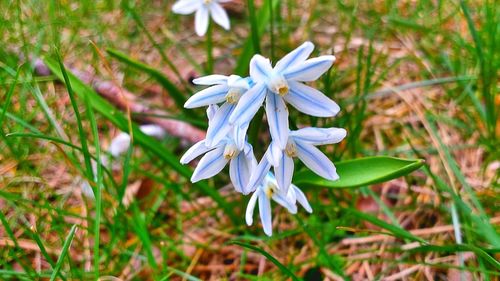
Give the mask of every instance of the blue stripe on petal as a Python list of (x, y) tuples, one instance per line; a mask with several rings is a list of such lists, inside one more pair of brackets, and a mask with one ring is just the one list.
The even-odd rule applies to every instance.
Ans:
[(340, 107), (332, 100), (319, 91), (300, 82), (293, 81), (289, 81), (290, 90), (288, 94), (283, 98), (290, 104), (300, 111), (313, 116), (322, 117), (333, 117), (340, 111)]
[(215, 145), (225, 137), (226, 137), (232, 127), (229, 124), (229, 117), (233, 111), (235, 107), (233, 104), (225, 103), (217, 112), (212, 119), (210, 123), (207, 131), (206, 140), (206, 145), (209, 146)]
[(335, 60), (335, 56), (322, 56), (315, 58), (309, 59), (302, 63), (292, 67), (286, 71), (283, 72), (284, 77), (288, 80), (302, 81), (304, 82), (317, 80), (321, 75), (329, 69)]
[(266, 93), (267, 89), (264, 83), (261, 83), (256, 85), (241, 97), (235, 109), (231, 115), (229, 121), (230, 124), (233, 124), (237, 122), (241, 124), (249, 123), (252, 118), (258, 110), (261, 105)]
[(186, 102), (184, 106), (186, 108), (193, 108), (210, 105), (211, 104), (216, 104), (224, 101), (228, 90), (228, 87), (224, 85), (215, 85), (217, 86), (212, 86), (201, 91), (190, 97)]
[(310, 42), (306, 42), (288, 54), (284, 56), (281, 60), (277, 62), (275, 69), (276, 71), (280, 73), (284, 71), (288, 68), (295, 65), (295, 64), (303, 62), (312, 52), (314, 49), (314, 45)]
[(322, 103), (307, 95), (295, 90), (295, 89), (291, 88), (290, 91), (291, 93), (296, 95), (299, 100), (300, 98), (300, 102), (312, 105), (316, 107), (320, 108), (325, 111), (330, 111), (329, 107), (328, 107)]

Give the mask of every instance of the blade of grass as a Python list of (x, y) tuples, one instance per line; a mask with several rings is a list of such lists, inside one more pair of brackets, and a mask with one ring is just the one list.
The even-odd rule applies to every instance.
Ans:
[[(0, 221), (4, 227), (4, 229), (10, 239), (13, 243), (16, 250), (18, 250), (16, 249), (22, 250), (19, 245), (17, 241), (16, 237), (5, 216), (3, 212), (0, 212)], [(25, 263), (25, 262), (20, 260), (17, 256), (18, 255), (12, 255), (12, 256), (16, 262), (18, 262), (24, 270), (30, 277), (30, 278), (34, 278), (35, 276), (32, 268)]]
[(207, 62), (206, 69), (206, 74), (209, 75), (213, 73), (214, 62), (213, 55), (213, 38), (212, 34), (213, 30), (213, 25), (211, 21), (209, 21), (209, 25), (207, 30), (206, 39)]
[(255, 251), (261, 254), (278, 267), (281, 271), (292, 279), (292, 280), (297, 281), (302, 280), (302, 279), (298, 277), (293, 273), (285, 266), (270, 254), (261, 248), (250, 244), (239, 241), (231, 241), (228, 243), (236, 245)]
[(77, 229), (77, 225), (76, 224), (72, 226), (68, 235), (66, 238), (62, 248), (61, 253), (56, 263), (56, 265), (51, 275), (50, 280), (50, 281), (54, 281), (59, 273), (61, 269), (64, 259), (65, 258), (73, 240), (73, 238)]
[(500, 262), (490, 255), (485, 251), (477, 246), (466, 244), (457, 244), (455, 245), (446, 245), (442, 246), (432, 245), (426, 245), (415, 248), (410, 250), (410, 252), (438, 252), (442, 253), (457, 252), (467, 252), (471, 251), (473, 252), (485, 260), (494, 267), (498, 270), (500, 270)]
[[(94, 276), (97, 281), (99, 278), (99, 274), (100, 254), (99, 250), (100, 244), (100, 225), (102, 212), (101, 209), (102, 202), (101, 194), (103, 187), (103, 173), (101, 157), (101, 150), (100, 145), (98, 128), (96, 120), (94, 115), (94, 111), (91, 105), (89, 96), (85, 94), (84, 96), (85, 106), (86, 111), (90, 125), (94, 142), (96, 164), (96, 173), (94, 176), (93, 181), (96, 183), (94, 187), (95, 216), (94, 227)], [(65, 78), (65, 81), (69, 91), (70, 82)]]
[(79, 139), (81, 144), (83, 157), (84, 157), (85, 167), (86, 167), (85, 171), (87, 179), (93, 179), (93, 171), (91, 162), (91, 158), (87, 141), (87, 136), (85, 130), (83, 129), (83, 125), (82, 118), (80, 114), (74, 93), (67, 73), (60, 56), (58, 52), (56, 52), (59, 66), (68, 91), (68, 95), (69, 95), (72, 107), (74, 111), (79, 135)]
[(7, 109), (10, 105), (11, 100), (12, 96), (13, 93), (18, 80), (21, 68), (22, 67), (18, 67), (13, 81), (12, 84), (7, 93), (4, 101), (3, 102), (2, 110), (0, 113), (0, 124), (5, 124), (3, 123)]
[(365, 220), (375, 225), (387, 230), (393, 234), (397, 237), (413, 241), (422, 243), (427, 244), (425, 240), (419, 237), (415, 236), (409, 232), (397, 226), (393, 225), (381, 220), (374, 216), (364, 213), (352, 208), (348, 208), (346, 211), (363, 220)]
[(133, 201), (131, 205), (133, 216), (133, 222), (131, 223), (134, 229), (142, 243), (142, 244), (145, 249), (149, 265), (152, 265), (153, 269), (156, 270), (158, 269), (158, 265), (155, 258), (153, 253), (151, 240), (149, 235), (144, 216), (139, 210), (137, 205), (137, 201)]
[(439, 136), (437, 129), (430, 115), (426, 114), (425, 118), (426, 118), (429, 124), (430, 128), (430, 133), (432, 133), (437, 140), (439, 145), (443, 152), (447, 162), (450, 168), (455, 176), (461, 184), (469, 196), (472, 203), (478, 214), (470, 213), (471, 218), (478, 226), (482, 228), (480, 232), (494, 247), (500, 247), (500, 237), (493, 227), (489, 222), (489, 219), (485, 211), (472, 188), (466, 180), (458, 165), (447, 147)]

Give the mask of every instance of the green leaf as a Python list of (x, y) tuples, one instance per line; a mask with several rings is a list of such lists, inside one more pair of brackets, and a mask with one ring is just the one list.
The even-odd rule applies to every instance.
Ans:
[(264, 250), (256, 246), (239, 241), (231, 241), (228, 243), (237, 245), (250, 249), (259, 253), (266, 257), (266, 258), (277, 266), (281, 271), (292, 279), (292, 280), (296, 281), (303, 280), (294, 274), (285, 266), (270, 254)]
[(300, 184), (334, 188), (350, 188), (364, 186), (372, 184), (384, 182), (406, 175), (418, 169), (424, 164), (424, 160), (420, 159), (411, 160), (382, 156), (377, 156), (373, 157), (359, 158), (358, 159), (339, 162), (335, 164), (340, 179), (335, 181), (324, 179), (309, 170), (296, 173), (294, 177), (294, 183), (300, 185)]

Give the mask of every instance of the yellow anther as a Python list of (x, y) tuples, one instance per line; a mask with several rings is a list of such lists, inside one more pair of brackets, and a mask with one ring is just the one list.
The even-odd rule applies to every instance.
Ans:
[(242, 90), (238, 88), (230, 88), (226, 96), (226, 101), (231, 104), (234, 104), (238, 102), (242, 94)]
[(237, 156), (239, 152), (234, 144), (227, 144), (225, 147), (223, 155), (225, 159), (229, 160), (232, 159)]
[(285, 153), (290, 157), (296, 157), (297, 155), (297, 149), (295, 143), (291, 142), (288, 142), (285, 148)]
[(274, 190), (271, 186), (268, 186), (266, 189), (265, 193), (266, 195), (269, 199), (272, 198), (273, 195), (275, 191)]
[(287, 93), (288, 95), (289, 89), (287, 85), (281, 85), (277, 90), (278, 94), (281, 96), (285, 96)]
[(288, 84), (286, 80), (283, 76), (276, 76), (272, 78), (270, 82), (269, 87), (273, 92), (281, 96), (284, 96), (289, 93), (289, 88)]

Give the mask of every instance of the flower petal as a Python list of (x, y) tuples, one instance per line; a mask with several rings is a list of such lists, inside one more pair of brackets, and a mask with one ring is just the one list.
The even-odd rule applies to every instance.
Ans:
[(235, 109), (231, 115), (229, 121), (231, 125), (237, 123), (241, 125), (244, 124), (249, 123), (262, 104), (263, 100), (264, 100), (267, 89), (266, 85), (263, 83), (259, 83), (246, 92), (240, 99)]
[(205, 106), (212, 104), (216, 104), (224, 101), (228, 91), (228, 87), (225, 85), (215, 85), (198, 92), (189, 98), (184, 105), (185, 108), (195, 108)]
[(285, 148), (288, 138), (289, 131), (288, 116), (288, 111), (285, 104), (284, 100), (280, 96), (270, 92), (268, 92), (266, 100), (266, 113), (270, 132), (272, 139), (281, 149)]
[(129, 148), (131, 139), (129, 134), (122, 132), (112, 140), (108, 150), (113, 157), (117, 157), (126, 152)]
[(201, 4), (199, 0), (180, 0), (175, 3), (172, 7), (172, 11), (177, 14), (181, 14), (185, 15), (190, 14), (194, 12), (199, 8)]
[(276, 176), (276, 179), (280, 192), (283, 192), (283, 194), (286, 194), (291, 184), (294, 168), (294, 163), (293, 158), (289, 157), (286, 153), (282, 153), (282, 154), (279, 167), (274, 167), (274, 171)]
[(304, 142), (296, 141), (297, 152), (298, 156), (303, 163), (310, 169), (317, 174), (326, 179), (333, 180), (337, 180), (339, 177), (336, 171), (334, 164), (318, 149), (312, 145)]
[(288, 80), (300, 81), (304, 82), (315, 81), (332, 66), (335, 61), (335, 56), (331, 55), (326, 55), (315, 58), (309, 59), (299, 64), (293, 66), (283, 72), (284, 77)]
[(309, 115), (320, 117), (333, 117), (340, 111), (340, 107), (332, 100), (319, 91), (313, 88), (299, 82), (293, 81), (289, 81), (290, 90), (288, 94), (284, 96), (284, 99), (293, 106), (300, 111)]
[(205, 145), (205, 140), (202, 140), (193, 145), (192, 147), (187, 150), (180, 160), (181, 165), (182, 164), (186, 164), (190, 162), (197, 157), (209, 151), (214, 148), (210, 148)]
[[(279, 204), (287, 209), (290, 213), (295, 214), (297, 213), (297, 209), (295, 195), (294, 191), (290, 189), (288, 192), (283, 190), (280, 190), (278, 187), (277, 192), (273, 193), (272, 199)], [(277, 186), (277, 182), (272, 173), (269, 172), (267, 176), (266, 175), (266, 180), (264, 185), (268, 185), (271, 184)]]
[(228, 16), (226, 12), (223, 8), (222, 6), (215, 2), (213, 2), (210, 6), (210, 11), (212, 19), (226, 30), (230, 30), (230, 22)]
[(193, 183), (204, 179), (212, 177), (220, 172), (224, 168), (228, 161), (228, 160), (223, 157), (224, 150), (225, 146), (221, 146), (209, 152), (204, 156), (203, 156), (195, 170), (191, 178), (191, 180)]
[(266, 82), (268, 78), (271, 75), (272, 71), (272, 67), (269, 59), (263, 57), (263, 56), (257, 54), (252, 57), (252, 58), (250, 62), (250, 75), (252, 79), (255, 83)]
[(267, 155), (268, 160), (271, 164), (272, 166), (277, 167), (280, 165), (280, 160), (283, 153), (283, 151), (276, 142), (272, 141), (269, 145), (268, 149), (269, 151), (269, 153)]
[(279, 204), (284, 207), (292, 214), (296, 214), (297, 212), (297, 207), (295, 203), (288, 200), (288, 198), (287, 198), (281, 194), (274, 194), (272, 198), (273, 200)]
[(209, 22), (209, 10), (204, 6), (206, 5), (200, 5), (195, 15), (195, 30), (198, 36), (204, 36), (208, 28)]
[(212, 104), (208, 106), (206, 112), (208, 120), (209, 126), (211, 121), (212, 120), (219, 108), (220, 107), (216, 104)]
[(197, 78), (193, 79), (193, 81), (192, 82), (197, 85), (226, 85), (228, 80), (228, 76), (216, 74), (212, 75), (210, 75)]
[(219, 109), (210, 121), (206, 137), (206, 145), (210, 147), (219, 143), (223, 138), (227, 136), (231, 129), (232, 128), (229, 123), (229, 117), (235, 108), (234, 104), (224, 103)]
[(277, 63), (274, 69), (278, 72), (276, 73), (280, 73), (282, 72), (288, 68), (293, 67), (299, 63), (303, 62), (307, 59), (314, 49), (314, 44), (308, 41), (306, 41), (300, 46), (286, 55), (280, 60)]
[(292, 184), (292, 188), (295, 192), (296, 198), (298, 202), (302, 205), (307, 212), (312, 213), (312, 208), (309, 203), (306, 196), (305, 195), (298, 187)]
[(246, 136), (249, 125), (249, 123), (248, 123), (240, 125), (241, 124), (234, 124), (233, 127), (233, 140), (238, 150), (242, 150), (245, 148), (246, 140)]
[(241, 76), (235, 75), (230, 75), (227, 81), (227, 83), (228, 87), (232, 88), (232, 87), (236, 88), (249, 89), (250, 87), (250, 79), (239, 77)]
[(257, 200), (259, 196), (263, 196), (264, 194), (261, 193), (260, 189), (258, 190), (256, 190), (252, 195), (248, 203), (246, 210), (245, 219), (248, 226), (252, 225), (253, 221), (253, 214)]
[(306, 127), (308, 128), (303, 128), (296, 131), (291, 131), (289, 136), (293, 136), (293, 139), (301, 141), (306, 142), (313, 145), (321, 145), (338, 143), (344, 139), (347, 133), (345, 129), (341, 128), (324, 128)]
[(161, 139), (165, 137), (166, 133), (164, 129), (161, 127), (155, 124), (145, 124), (147, 125), (142, 125), (140, 126), (140, 130), (145, 134), (149, 136), (151, 136), (157, 139)]
[(252, 172), (254, 167), (253, 166), (252, 159), (250, 155), (247, 156), (244, 152), (240, 152), (237, 157), (231, 159), (230, 164), (230, 178), (232, 183), (236, 190), (241, 193), (245, 193), (244, 191), (249, 181)]
[(269, 152), (267, 150), (266, 152), (259, 163), (252, 172), (249, 182), (246, 188), (245, 189), (246, 192), (251, 192), (256, 189), (259, 185), (263, 183), (265, 177), (269, 170), (271, 166), (267, 158), (267, 155), (265, 155)]
[(270, 200), (264, 194), (258, 197), (259, 204), (259, 211), (261, 220), (265, 234), (269, 236), (272, 236), (272, 217)]

